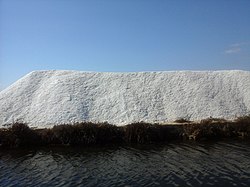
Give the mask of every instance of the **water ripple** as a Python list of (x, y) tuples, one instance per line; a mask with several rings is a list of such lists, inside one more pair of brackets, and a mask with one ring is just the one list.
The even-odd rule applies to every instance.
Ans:
[(121, 186), (125, 187), (140, 186), (250, 186), (250, 142), (231, 141), (199, 143), (191, 142), (174, 143), (166, 145), (145, 145), (127, 146), (103, 147), (81, 148), (62, 148), (58, 147), (52, 148), (45, 148), (37, 150), (0, 150), (0, 186), (101, 186)]

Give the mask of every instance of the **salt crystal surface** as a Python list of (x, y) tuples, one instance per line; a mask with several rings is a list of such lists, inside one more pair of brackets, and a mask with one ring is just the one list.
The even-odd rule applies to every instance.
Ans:
[(80, 122), (82, 121), (103, 122), (107, 121), (112, 124), (121, 125), (139, 121), (154, 122), (165, 122), (172, 121), (178, 118), (188, 118), (192, 120), (197, 120), (209, 117), (222, 117), (228, 119), (248, 114), (250, 110), (250, 72), (234, 70), (232, 71), (193, 71), (149, 72), (123, 73), (107, 73), (53, 70), (51, 71), (35, 71), (28, 74), (4, 90), (0, 92), (0, 126), (17, 121), (27, 122), (30, 126), (43, 127), (51, 127), (56, 124)]

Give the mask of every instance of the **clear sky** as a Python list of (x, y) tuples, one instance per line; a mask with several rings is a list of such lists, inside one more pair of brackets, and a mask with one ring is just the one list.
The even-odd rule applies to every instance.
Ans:
[(137, 0), (0, 0), (0, 89), (3, 89), (30, 71), (53, 69), (92, 71), (113, 71), (117, 72), (136, 71), (158, 71), (181, 70), (214, 70), (235, 69), (250, 70), (250, 0), (244, 0)]

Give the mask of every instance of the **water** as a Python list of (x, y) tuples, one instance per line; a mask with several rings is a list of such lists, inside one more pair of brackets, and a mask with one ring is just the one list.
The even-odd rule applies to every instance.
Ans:
[(0, 150), (0, 186), (101, 186), (121, 186), (125, 187), (134, 186), (211, 186), (250, 186), (250, 142), (230, 141), (213, 143), (212, 142), (200, 143), (190, 143), (186, 142), (178, 143), (135, 146), (115, 146), (103, 147), (81, 148), (43, 148), (36, 150)]

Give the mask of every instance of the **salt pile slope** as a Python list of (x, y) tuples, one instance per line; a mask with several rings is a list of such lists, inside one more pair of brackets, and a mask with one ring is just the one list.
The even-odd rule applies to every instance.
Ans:
[(70, 123), (83, 121), (102, 122), (106, 121), (113, 124), (121, 125), (133, 122), (143, 121), (150, 122), (164, 122), (174, 120), (180, 117), (185, 117), (195, 120), (211, 117), (233, 118), (237, 115), (238, 116), (249, 114), (250, 108), (250, 72), (246, 71), (210, 71), (194, 72), (190, 71), (168, 72), (149, 72), (127, 73), (104, 73), (69, 71), (36, 71), (28, 74), (0, 93), (0, 126), (17, 121), (29, 122), (30, 126), (45, 127), (49, 127), (55, 124)]

